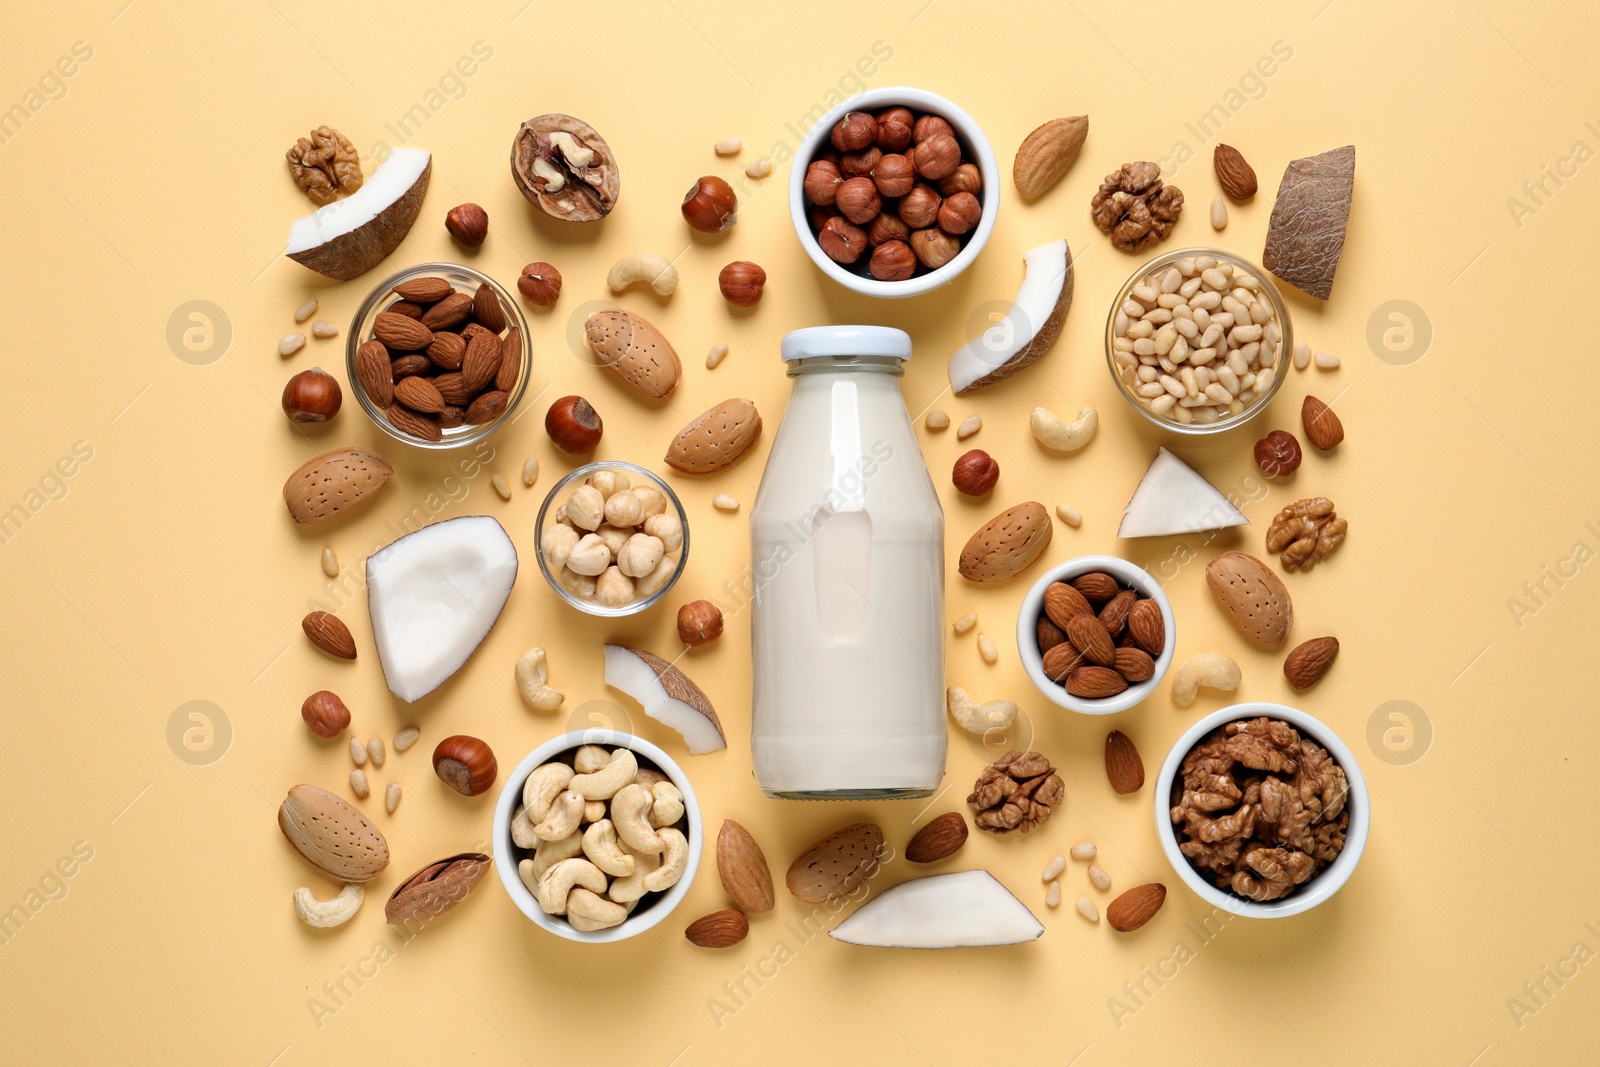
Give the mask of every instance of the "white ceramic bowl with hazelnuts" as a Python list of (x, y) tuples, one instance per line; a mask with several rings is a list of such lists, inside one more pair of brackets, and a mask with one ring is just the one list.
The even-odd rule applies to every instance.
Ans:
[(799, 147), (789, 186), (791, 220), (803, 248), (822, 272), (854, 292), (877, 297), (907, 297), (927, 292), (950, 282), (973, 262), (993, 232), (1000, 200), (1000, 174), (990, 143), (975, 121), (951, 100), (911, 86), (867, 90), (837, 106), (813, 126)]

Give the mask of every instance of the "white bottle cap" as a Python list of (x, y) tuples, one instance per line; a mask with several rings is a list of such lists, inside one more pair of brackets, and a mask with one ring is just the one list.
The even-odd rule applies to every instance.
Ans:
[(813, 357), (860, 356), (897, 358), (903, 361), (911, 358), (911, 337), (904, 331), (889, 327), (854, 325), (837, 325), (806, 328), (790, 332), (782, 339), (781, 358), (787, 362)]

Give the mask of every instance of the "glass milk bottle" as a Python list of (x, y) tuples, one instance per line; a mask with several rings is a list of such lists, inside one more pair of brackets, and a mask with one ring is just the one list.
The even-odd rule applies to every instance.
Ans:
[(898, 385), (912, 347), (906, 332), (867, 325), (800, 329), (785, 336), (780, 350), (794, 384), (750, 516), (754, 576), (752, 753), (755, 776), (767, 795), (795, 799), (909, 798), (931, 795), (943, 777), (947, 740), (944, 720), (943, 515)]

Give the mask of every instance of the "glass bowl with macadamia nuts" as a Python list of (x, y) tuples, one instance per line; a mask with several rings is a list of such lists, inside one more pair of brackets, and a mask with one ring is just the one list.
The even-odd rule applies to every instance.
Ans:
[(999, 204), (1000, 175), (990, 143), (973, 118), (949, 100), (917, 88), (896, 87), (865, 91), (834, 108), (810, 129), (796, 153), (789, 189), (791, 221), (804, 249), (821, 271), (847, 288), (866, 295), (891, 298), (918, 295), (946, 284), (973, 262), (993, 232)]
[(537, 517), (539, 565), (549, 585), (564, 601), (583, 612), (601, 617), (623, 617), (643, 611), (664, 597), (683, 573), (689, 550), (689, 528), (681, 501), (663, 480), (641, 466), (619, 461), (604, 461), (581, 466), (562, 478), (547, 494)]

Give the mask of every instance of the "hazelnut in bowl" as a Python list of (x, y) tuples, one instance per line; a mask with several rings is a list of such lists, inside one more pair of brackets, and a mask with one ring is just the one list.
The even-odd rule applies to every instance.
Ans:
[(1252, 702), (1230, 706), (1203, 717), (1179, 738), (1163, 763), (1154, 787), (1154, 814), (1163, 851), (1180, 878), (1207, 903), (1231, 913), (1254, 918), (1278, 918), (1305, 912), (1332, 897), (1349, 879), (1360, 859), (1370, 830), (1370, 806), (1365, 780), (1350, 750), (1329, 727), (1303, 711), (1276, 703)]
[(601, 461), (579, 467), (560, 480), (546, 496), (537, 517), (539, 566), (546, 580), (563, 600), (587, 614), (620, 618), (643, 611), (663, 598), (682, 574), (689, 551), (689, 530), (681, 500), (663, 480), (641, 466), (619, 461)]
[(865, 91), (837, 106), (812, 127), (798, 149), (789, 187), (790, 216), (801, 245), (823, 273), (855, 292), (878, 297), (907, 297), (927, 292), (949, 282), (974, 261), (992, 233), (998, 212), (1000, 176), (991, 145), (974, 120), (953, 102), (935, 94), (908, 86)]
[(389, 277), (371, 291), (358, 309), (347, 337), (347, 371), (350, 385), (363, 411), (380, 430), (399, 441), (425, 449), (456, 449), (484, 440), (512, 417), (530, 378), (532, 351), (526, 323), (516, 301), (492, 278), (467, 266), (445, 263), (422, 263)]
[(1174, 615), (1164, 590), (1148, 572), (1118, 557), (1091, 555), (1060, 563), (1044, 574), (1026, 594), (1018, 612), (1017, 643), (1025, 671), (1043, 696), (1057, 705), (1082, 714), (1107, 715), (1131, 708), (1156, 691), (1171, 664), (1176, 638)]
[(621, 941), (644, 932), (664, 920), (686, 895), (702, 856), (703, 830), (696, 795), (682, 769), (656, 745), (620, 730), (594, 729), (566, 733), (535, 748), (508, 777), (495, 807), (493, 831), (495, 869), (512, 902), (537, 926), (569, 940), (593, 943)]

